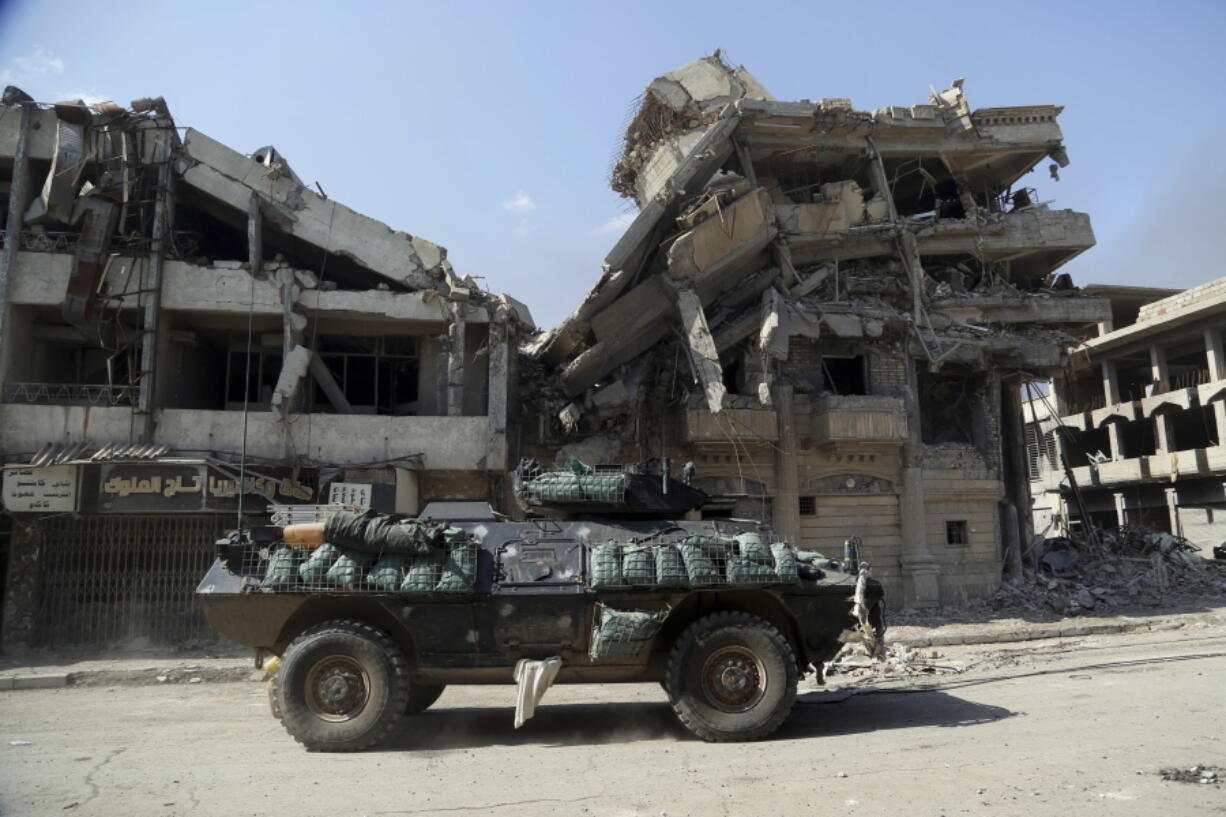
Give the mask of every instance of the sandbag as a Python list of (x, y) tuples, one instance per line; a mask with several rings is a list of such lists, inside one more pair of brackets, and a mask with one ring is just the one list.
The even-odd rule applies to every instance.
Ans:
[(463, 543), (451, 548), (442, 567), (442, 574), (435, 589), (440, 592), (472, 592), (475, 586), (477, 563), (477, 549), (473, 544)]
[(319, 584), (326, 581), (329, 570), (341, 555), (340, 549), (333, 544), (325, 543), (312, 551), (310, 557), (298, 567), (298, 576), (304, 583)]
[(748, 561), (756, 564), (773, 566), (773, 558), (770, 546), (759, 533), (753, 532), (739, 534), (735, 538), (737, 554)]
[(367, 577), (367, 582), (382, 590), (389, 591), (398, 590), (408, 571), (411, 561), (409, 557), (397, 555), (381, 557), (371, 570)]
[(374, 556), (358, 551), (342, 550), (338, 558), (329, 569), (326, 575), (329, 582), (343, 589), (352, 590), (358, 588), (362, 583), (367, 571), (374, 562)]
[(616, 587), (625, 586), (625, 580), (622, 570), (622, 559), (621, 546), (614, 541), (595, 546), (591, 551), (591, 584), (593, 588)]
[(610, 659), (631, 659), (639, 656), (659, 631), (667, 612), (621, 611), (602, 606), (596, 625), (593, 629), (589, 655), (593, 660)]
[(721, 584), (724, 580), (722, 566), (708, 553), (708, 546), (683, 539), (676, 547), (683, 560), (689, 585), (698, 586)]
[(288, 546), (279, 546), (271, 553), (261, 586), (268, 589), (276, 589), (289, 587), (298, 583), (298, 570), (305, 558), (306, 550)]
[(655, 556), (652, 548), (641, 546), (627, 546), (622, 549), (622, 573), (625, 584), (629, 586), (652, 586), (656, 584)]
[(393, 559), (403, 559), (405, 566), (402, 580), (397, 587), (401, 592), (414, 593), (433, 592), (438, 584), (442, 570), (442, 560), (440, 556), (414, 557), (394, 556), (386, 558)]
[(688, 583), (688, 577), (685, 564), (681, 554), (677, 547), (670, 544), (654, 547), (654, 551), (657, 585), (663, 587), (685, 587)]
[(797, 552), (788, 544), (784, 542), (777, 542), (770, 545), (772, 555), (774, 562), (774, 569), (777, 579), (782, 582), (793, 583), (798, 580)]
[(777, 582), (777, 578), (773, 564), (761, 564), (738, 554), (734, 554), (729, 557), (727, 564), (727, 583), (732, 584), (764, 584)]

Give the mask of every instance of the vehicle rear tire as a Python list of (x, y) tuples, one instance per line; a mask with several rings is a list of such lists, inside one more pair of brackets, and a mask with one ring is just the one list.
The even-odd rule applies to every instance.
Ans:
[(666, 688), (674, 711), (684, 726), (703, 740), (711, 742), (753, 741), (766, 737), (777, 729), (789, 715), (795, 701), (799, 672), (796, 657), (790, 642), (773, 626), (763, 619), (741, 612), (720, 612), (699, 619), (684, 632), (670, 653), (666, 679)]
[(405, 712), (406, 715), (415, 715), (423, 712), (436, 702), (446, 688), (446, 684), (429, 684), (410, 682), (409, 694)]
[(404, 714), (409, 696), (408, 664), (403, 652), (387, 634), (363, 622), (352, 620), (335, 620), (312, 628), (293, 641), (285, 652), (280, 669), (274, 676), (275, 709), (279, 709), (282, 723), (289, 734), (311, 751), (349, 752), (369, 748), (385, 738)]

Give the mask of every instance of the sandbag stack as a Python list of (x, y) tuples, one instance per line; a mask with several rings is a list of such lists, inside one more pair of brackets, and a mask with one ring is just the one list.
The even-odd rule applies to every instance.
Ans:
[(368, 511), (360, 514), (341, 512), (332, 515), (324, 525), (323, 544), (311, 550), (306, 546), (283, 544), (271, 553), (262, 584), (268, 590), (305, 590), (309, 589), (417, 593), (442, 592), (454, 593), (471, 592), (475, 585), (477, 561), (477, 542), (466, 531), (438, 522), (399, 517)]
[(591, 586), (596, 589), (668, 588), (704, 587), (731, 585), (793, 584), (798, 578), (796, 551), (786, 542), (768, 542), (760, 533), (748, 532), (732, 538), (692, 535), (673, 543), (646, 542), (625, 544), (610, 541), (591, 548)]

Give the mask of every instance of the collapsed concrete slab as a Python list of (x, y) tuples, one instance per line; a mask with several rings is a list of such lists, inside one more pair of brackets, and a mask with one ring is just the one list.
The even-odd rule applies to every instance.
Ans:
[(803, 546), (836, 551), (847, 536), (860, 535), (874, 569), (906, 604), (921, 605), (987, 594), (1000, 582), (1003, 549), (1015, 555), (1028, 542), (1026, 481), (1013, 468), (1019, 456), (1008, 409), (1022, 381), (1062, 369), (1073, 337), (1107, 318), (1106, 302), (1080, 293), (1056, 269), (1095, 243), (1088, 216), (1051, 207), (1022, 177), (1047, 159), (1055, 169), (1068, 165), (1054, 105), (973, 110), (960, 80), (917, 105), (862, 111), (843, 98), (793, 102), (775, 101), (748, 73), (712, 55), (656, 78), (644, 93), (613, 175), (612, 188), (640, 205), (638, 217), (607, 257), (603, 274), (574, 314), (529, 349), (552, 380), (536, 380), (544, 413), (565, 421), (538, 425), (524, 446), (540, 458), (593, 435), (621, 440), (621, 459), (665, 458), (694, 464), (719, 513), (760, 518)]

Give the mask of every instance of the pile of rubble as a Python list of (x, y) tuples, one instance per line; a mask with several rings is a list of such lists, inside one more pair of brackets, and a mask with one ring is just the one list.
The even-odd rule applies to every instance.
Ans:
[(823, 675), (827, 678), (837, 676), (855, 680), (888, 679), (943, 674), (955, 674), (963, 672), (962, 666), (939, 662), (943, 655), (936, 650), (928, 649), (917, 650), (902, 644), (889, 644), (883, 658), (875, 659), (863, 644), (847, 643), (833, 660), (823, 666)]
[(1202, 557), (1197, 547), (1180, 537), (1135, 526), (1129, 526), (1099, 533), (1095, 539), (1084, 537), (1048, 539), (1040, 547), (1037, 570), (1026, 570), (1022, 581), (1004, 583), (996, 594), (985, 602), (993, 611), (1011, 612), (1048, 611), (1067, 616), (1126, 607), (1156, 607), (1188, 597), (1226, 596), (1226, 563)]

